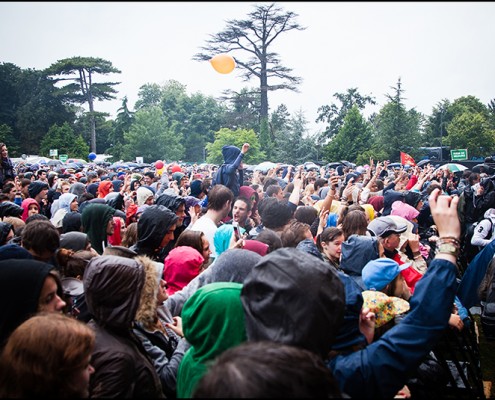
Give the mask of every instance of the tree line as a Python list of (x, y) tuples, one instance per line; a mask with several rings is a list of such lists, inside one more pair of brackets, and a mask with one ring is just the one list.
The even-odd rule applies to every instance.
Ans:
[(133, 160), (138, 156), (148, 163), (159, 159), (192, 162), (222, 163), (221, 147), (225, 144), (251, 143), (245, 162), (254, 164), (265, 160), (295, 164), (311, 161), (323, 163), (344, 160), (364, 165), (370, 158), (397, 161), (402, 150), (415, 158), (421, 157), (420, 146), (449, 146), (453, 149), (467, 149), (470, 157), (482, 157), (495, 153), (495, 100), (485, 105), (476, 97), (468, 95), (452, 100), (442, 99), (433, 107), (430, 116), (405, 106), (403, 85), (400, 76), (377, 113), (364, 117), (367, 106), (376, 105), (376, 100), (371, 96), (359, 93), (359, 88), (350, 88), (344, 93), (329, 94), (329, 104), (318, 107), (316, 122), (324, 124), (324, 129), (317, 133), (308, 131), (307, 120), (302, 112), (289, 113), (285, 104), (280, 104), (270, 113), (269, 93), (276, 90), (296, 91), (303, 79), (294, 75), (290, 67), (283, 64), (278, 54), (273, 49), (279, 36), (305, 29), (296, 20), (298, 15), (274, 4), (256, 5), (244, 20), (228, 20), (224, 30), (210, 37), (192, 60), (204, 61), (221, 52), (235, 55), (238, 72), (246, 83), (257, 78), (258, 87), (247, 86), (238, 92), (226, 91), (219, 99), (199, 93), (188, 93), (184, 84), (171, 79), (162, 85), (147, 82), (139, 88), (138, 100), (131, 110), (125, 95), (114, 119), (106, 113), (98, 112), (95, 102), (116, 99), (119, 82), (99, 81), (102, 77), (122, 73), (110, 61), (94, 57), (74, 57), (56, 61), (44, 70), (22, 69), (11, 63), (0, 63), (0, 141), (7, 143), (12, 157), (19, 157), (22, 153), (48, 156), (50, 149), (57, 148), (59, 154), (67, 154), (71, 157), (86, 158), (89, 152), (112, 154), (114, 160)]

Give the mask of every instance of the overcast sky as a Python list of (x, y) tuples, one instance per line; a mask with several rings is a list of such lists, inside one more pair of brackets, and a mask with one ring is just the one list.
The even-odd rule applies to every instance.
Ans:
[[(270, 50), (279, 53), (283, 64), (293, 69), (293, 74), (304, 79), (299, 93), (280, 91), (269, 93), (270, 112), (283, 102), (291, 113), (302, 110), (312, 132), (322, 130), (325, 125), (315, 123), (318, 107), (337, 102), (333, 94), (346, 92), (350, 88), (357, 88), (361, 94), (375, 96), (378, 105), (367, 112), (376, 111), (387, 102), (385, 94), (394, 94), (393, 89), (400, 77), (406, 105), (428, 115), (443, 98), (452, 101), (462, 96), (473, 95), (486, 104), (495, 97), (495, 55), (493, 41), (495, 34), (495, 2), (277, 2), (283, 9), (298, 14), (296, 21), (308, 29), (288, 32), (275, 41)], [(197, 92), (217, 97), (226, 89), (238, 90), (246, 86), (260, 86), (258, 81), (243, 82), (236, 71), (226, 75), (218, 74), (208, 62), (193, 61), (192, 57), (204, 46), (209, 36), (225, 29), (227, 19), (246, 19), (256, 4), (271, 4), (269, 2), (0, 2), (0, 62), (10, 62), (21, 68), (44, 69), (59, 60), (75, 56), (96, 57), (108, 60), (123, 73), (106, 76), (104, 80), (119, 81), (117, 101), (96, 102), (96, 110), (110, 113), (114, 117), (123, 97), (127, 95), (129, 107), (133, 109), (140, 86), (147, 83), (163, 84), (170, 79), (185, 84), (189, 95)]]

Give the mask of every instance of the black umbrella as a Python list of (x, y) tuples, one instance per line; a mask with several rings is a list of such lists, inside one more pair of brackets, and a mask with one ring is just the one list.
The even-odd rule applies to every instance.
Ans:
[(392, 163), (388, 164), (387, 168), (399, 168), (403, 165), (400, 163)]
[(335, 168), (343, 164), (340, 162), (332, 162), (330, 163), (329, 163), (325, 166), (328, 168)]
[(471, 170), (476, 173), (480, 173), (484, 172), (490, 175), (494, 173), (494, 168), (491, 166), (485, 163), (481, 163), (474, 166)]
[(348, 161), (344, 160), (341, 160), (340, 163), (345, 165), (347, 167), (351, 167), (352, 169), (353, 165), (353, 164)]
[(47, 162), (47, 165), (50, 166), (56, 166), (63, 165), (63, 163), (59, 160), (51, 160)]
[(416, 165), (419, 167), (422, 167), (432, 162), (431, 161), (430, 159), (422, 159), (424, 160), (420, 160)]

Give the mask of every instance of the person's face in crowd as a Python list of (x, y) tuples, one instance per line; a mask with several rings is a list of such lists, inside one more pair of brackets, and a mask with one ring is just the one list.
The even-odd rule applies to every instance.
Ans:
[(186, 215), (185, 208), (185, 204), (181, 204), (176, 210), (175, 213), (179, 218), (177, 222), (177, 226), (181, 226), (183, 223), (184, 219)]
[(56, 176), (54, 176), (52, 182), (52, 188), (56, 188), (57, 187), (58, 177)]
[(149, 186), (153, 183), (153, 182), (152, 178), (146, 175), (143, 177), (143, 181), (144, 185)]
[(106, 232), (108, 236), (114, 235), (115, 225), (113, 218), (112, 218), (108, 221), (107, 225)]
[(72, 376), (73, 380), (73, 384), (76, 391), (79, 395), (78, 397), (83, 398), (89, 398), (89, 387), (90, 377), (95, 371), (94, 367), (91, 364), (91, 355), (88, 355), (86, 362), (82, 366), (82, 367), (74, 372)]
[(279, 200), (284, 200), (284, 196), (282, 188), (280, 188), (276, 194), (273, 196), (275, 197)]
[(30, 204), (28, 210), (28, 217), (32, 215), (40, 213), (39, 212), (39, 207), (35, 204)]
[(47, 180), (47, 176), (46, 171), (41, 171), (39, 174), (38, 179), (42, 181), (46, 181)]
[(206, 236), (207, 235), (202, 235), (202, 253), (201, 253), (204, 259), (204, 261), (203, 265), (208, 265), (212, 251), (211, 251), (209, 242)]
[(14, 185), (14, 188), (13, 186), (8, 194), (9, 200), (13, 202), (17, 193), (17, 189)]
[(189, 185), (189, 180), (187, 176), (183, 176), (181, 180), (180, 185), (181, 188), (187, 188)]
[(157, 295), (157, 299), (158, 305), (160, 305), (169, 298), (166, 290), (167, 288), (167, 283), (164, 279), (160, 279), (159, 287)]
[(401, 299), (407, 300), (411, 297), (411, 293), (409, 287), (408, 287), (405, 279), (401, 273), (399, 273), (395, 279), (395, 288), (392, 295), (396, 297), (403, 298)]
[(70, 204), (70, 211), (75, 212), (77, 212), (79, 207), (77, 199), (77, 196)]
[(258, 196), (260, 200), (263, 199), (264, 195), (263, 188), (262, 186), (258, 186), (258, 189), (257, 187), (256, 191), (258, 194)]
[(63, 184), (61, 190), (62, 188), (62, 193), (68, 193), (70, 189), (70, 185), (66, 184)]
[(136, 191), (141, 185), (141, 182), (140, 181), (136, 181), (134, 184), (134, 187)]
[(45, 279), (40, 295), (38, 305), (38, 311), (40, 312), (44, 311), (49, 312), (61, 312), (66, 305), (66, 303), (58, 296), (57, 291), (57, 283), (54, 277), (49, 274)]
[(378, 248), (379, 258), (382, 258), (386, 257), (385, 253), (385, 249), (382, 243), (380, 242), (378, 242)]
[(248, 212), (248, 207), (245, 202), (241, 200), (237, 200), (234, 204), (232, 212), (233, 220), (233, 221), (238, 223), (242, 226), (244, 225), (246, 221), (250, 214), (249, 210)]
[(152, 196), (151, 196), (147, 198), (144, 204), (151, 205), (153, 205), (154, 201), (154, 197)]
[(68, 179), (71, 184), (76, 182), (78, 181), (75, 175), (70, 175)]
[(8, 243), (14, 236), (14, 234), (13, 229), (10, 229), (5, 240), (5, 243)]
[(39, 194), (39, 199), (41, 199), (42, 200), (47, 198), (48, 190), (48, 188), (44, 188), (44, 190), (43, 188)]
[(174, 239), (174, 232), (176, 228), (176, 224), (173, 224), (169, 229), (167, 233), (164, 236), (160, 245), (159, 249), (161, 249), (165, 247), (168, 243)]
[(8, 158), (8, 150), (7, 146), (3, 145), (5, 146), (2, 146), (1, 151), (1, 157), (4, 159)]
[(121, 238), (123, 237), (127, 229), (126, 224), (124, 218), (122, 218), (120, 217), (121, 222), (120, 227), (120, 234)]
[(87, 244), (85, 248), (85, 250), (89, 251), (95, 256), (99, 256), (99, 255), (95, 249), (93, 248), (92, 247), (91, 242), (88, 240)]
[(324, 253), (330, 260), (335, 261), (340, 261), (341, 255), (342, 244), (344, 241), (344, 236), (343, 234), (336, 237), (331, 241), (325, 242), (322, 241), (321, 243), (323, 250)]
[(389, 235), (382, 241), (383, 246), (386, 250), (391, 251), (398, 248), (400, 244), (400, 239), (401, 235), (398, 233), (393, 233)]

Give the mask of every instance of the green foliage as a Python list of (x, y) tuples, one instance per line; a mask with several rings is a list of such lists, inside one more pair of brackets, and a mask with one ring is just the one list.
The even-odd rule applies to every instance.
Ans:
[(334, 103), (330, 105), (324, 105), (318, 108), (318, 116), (315, 122), (323, 122), (328, 124), (323, 133), (323, 137), (330, 139), (334, 137), (338, 133), (344, 122), (344, 120), (348, 112), (356, 105), (360, 111), (364, 110), (367, 104), (375, 105), (376, 103), (375, 99), (370, 96), (363, 96), (359, 93), (357, 88), (349, 88), (346, 93), (340, 93), (336, 92), (333, 96), (339, 100), (341, 104), (340, 106)]
[(43, 72), (30, 69), (23, 70), (11, 63), (0, 64), (0, 124), (5, 124), (12, 129), (12, 138), (8, 143), (11, 156), (16, 157), (24, 153), (37, 155), (42, 138), (53, 124), (72, 123), (75, 117), (74, 112), (66, 108), (60, 99), (56, 97), (56, 89), (51, 81), (47, 79)]
[(138, 96), (138, 100), (136, 101), (135, 108), (136, 111), (141, 109), (155, 106), (159, 106), (163, 96), (162, 89), (161, 85), (155, 84), (149, 84), (142, 85), (139, 89)]
[(128, 160), (133, 160), (138, 156), (143, 157), (144, 162), (150, 163), (159, 160), (182, 160), (184, 152), (184, 148), (181, 143), (182, 139), (181, 135), (177, 131), (176, 124), (170, 126), (169, 122), (159, 107), (152, 107), (150, 108), (137, 111), (135, 115), (135, 120), (128, 131), (124, 133), (125, 143), (122, 148), (123, 159)]
[(124, 137), (124, 132), (129, 130), (134, 120), (134, 113), (129, 110), (127, 104), (127, 97), (123, 97), (122, 106), (118, 110), (118, 111), (112, 131), (108, 134), (109, 147), (105, 151), (105, 153), (113, 155), (115, 160), (122, 159), (122, 149), (125, 142)]
[(456, 115), (447, 128), (448, 134), (444, 142), (450, 145), (451, 149), (468, 149), (468, 157), (485, 157), (495, 152), (495, 130), (490, 129), (490, 125), (485, 113), (473, 112), (466, 111), (458, 115)]
[(256, 164), (265, 160), (265, 154), (261, 150), (261, 146), (255, 133), (253, 130), (238, 129), (235, 131), (225, 128), (223, 128), (213, 134), (215, 135), (215, 141), (206, 145), (207, 151), (207, 162), (220, 165), (223, 163), (222, 148), (225, 145), (233, 145), (241, 148), (244, 143), (250, 143), (250, 148), (244, 157), (243, 161), (247, 164)]
[[(111, 136), (114, 132), (115, 128), (114, 129), (115, 122), (112, 120), (107, 120), (108, 114), (104, 113), (94, 112), (94, 125), (97, 132), (98, 130), (98, 135), (96, 138), (96, 154), (104, 153), (110, 147), (111, 141)], [(82, 136), (85, 142), (90, 145), (91, 143), (91, 133), (93, 121), (90, 113), (82, 113), (76, 121), (74, 125), (74, 131)]]
[(451, 104), (448, 99), (444, 99), (436, 105), (438, 106), (433, 107), (432, 112), (426, 119), (424, 133), (421, 140), (422, 146), (428, 147), (439, 146), (443, 145), (443, 138), (446, 134), (446, 126), (452, 119), (452, 113), (449, 111)]
[(186, 91), (186, 86), (174, 80), (169, 80), (163, 86), (153, 85), (143, 85), (140, 90), (140, 98), (137, 103), (139, 111), (155, 107), (158, 104), (162, 111), (169, 128), (173, 128), (183, 141), (184, 152), (182, 159), (189, 162), (203, 162), (206, 143), (214, 141), (214, 132), (220, 128), (225, 110), (211, 97), (205, 96), (199, 93), (188, 95)]
[(273, 150), (272, 157), (267, 159), (275, 162), (286, 163), (294, 165), (298, 165), (308, 161), (318, 161), (320, 148), (315, 145), (316, 141), (313, 137), (309, 137), (305, 134), (307, 122), (301, 110), (295, 114), (294, 117), (290, 117), (285, 106), (281, 105), (272, 115), (271, 124), (272, 131), (275, 137), (274, 140), (275, 145)]
[(54, 83), (65, 81), (73, 82), (65, 85), (58, 89), (58, 95), (65, 101), (70, 104), (79, 104), (88, 103), (89, 111), (91, 134), (91, 150), (97, 152), (96, 128), (95, 124), (94, 103), (95, 100), (109, 100), (117, 98), (113, 95), (117, 92), (113, 87), (121, 82), (96, 82), (96, 75), (106, 75), (112, 73), (121, 73), (121, 71), (114, 67), (111, 62), (100, 58), (86, 57), (73, 57), (57, 61), (46, 69), (45, 73), (52, 77)]
[(401, 82), (399, 77), (397, 87), (392, 88), (395, 90), (395, 96), (387, 95), (389, 102), (382, 107), (375, 119), (375, 146), (383, 150), (389, 160), (397, 163), (400, 159), (400, 150), (412, 155), (414, 149), (420, 146), (420, 139), (423, 120), (422, 115), (413, 109), (406, 110), (403, 100), (402, 94), (404, 91), (401, 87)]
[(9, 156), (18, 153), (20, 153), (20, 149), (17, 147), (16, 142), (13, 137), (13, 135), (11, 127), (6, 124), (1, 124), (0, 127), (0, 142), (3, 143), (7, 144), (9, 152)]
[(341, 128), (335, 137), (328, 144), (326, 148), (325, 154), (329, 161), (338, 161), (344, 159), (353, 162), (357, 159), (360, 154), (370, 148), (372, 137), (372, 129), (369, 123), (364, 119), (359, 110), (358, 106), (355, 105), (348, 111)]
[(48, 157), (50, 149), (57, 149), (59, 154), (66, 154), (70, 157), (77, 158), (82, 158), (86, 159), (89, 153), (89, 147), (81, 136), (82, 135), (75, 135), (73, 130), (67, 122), (60, 126), (53, 125), (43, 139), (40, 146), (40, 155)]
[(251, 129), (255, 131), (259, 131), (259, 113), (261, 100), (259, 91), (254, 88), (244, 88), (238, 93), (228, 90), (224, 96), (221, 99), (227, 102), (227, 107), (223, 119), (223, 126), (233, 129), (243, 128), (248, 130)]

